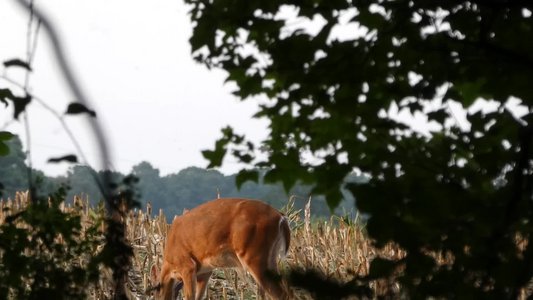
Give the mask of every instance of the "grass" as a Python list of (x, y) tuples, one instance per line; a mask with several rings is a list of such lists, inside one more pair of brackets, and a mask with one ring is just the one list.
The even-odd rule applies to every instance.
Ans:
[[(350, 280), (356, 275), (363, 276), (368, 274), (370, 262), (376, 257), (399, 258), (403, 256), (402, 251), (392, 245), (379, 250), (374, 248), (357, 216), (352, 219), (344, 219), (334, 216), (327, 220), (315, 221), (311, 220), (310, 202), (301, 210), (294, 209), (294, 198), (291, 198), (284, 210), (290, 221), (292, 232), (290, 249), (288, 255), (280, 264), (280, 271), (285, 274), (292, 269), (314, 269), (327, 278), (345, 282)], [(150, 287), (150, 272), (152, 265), (161, 265), (164, 242), (169, 226), (162, 210), (154, 213), (149, 205), (142, 210), (131, 210), (125, 218), (126, 237), (135, 252), (127, 282), (128, 291), (130, 299), (146, 299), (145, 291)], [(208, 291), (208, 299), (258, 299), (257, 287), (251, 278), (241, 278), (234, 270), (218, 270), (211, 278)], [(63, 205), (62, 210), (80, 214), (87, 227), (93, 223), (96, 216), (103, 216), (103, 210), (90, 208), (87, 199), (76, 198), (73, 206)], [(18, 193), (15, 199), (0, 202), (0, 208), (10, 208), (9, 212), (0, 211), (0, 225), (4, 222), (6, 215), (15, 213), (28, 205), (27, 193)], [(102, 270), (102, 277), (97, 286), (91, 288), (91, 299), (109, 299), (111, 288), (109, 270)], [(391, 288), (396, 290), (400, 288), (393, 283), (373, 282), (371, 287), (377, 295), (382, 294)], [(294, 299), (313, 299), (306, 291), (293, 289)]]

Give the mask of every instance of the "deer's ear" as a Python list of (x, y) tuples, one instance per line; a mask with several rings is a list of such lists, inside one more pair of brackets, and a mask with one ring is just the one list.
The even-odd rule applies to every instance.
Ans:
[(188, 213), (189, 211), (189, 209), (184, 208), (183, 211), (182, 215), (184, 215)]

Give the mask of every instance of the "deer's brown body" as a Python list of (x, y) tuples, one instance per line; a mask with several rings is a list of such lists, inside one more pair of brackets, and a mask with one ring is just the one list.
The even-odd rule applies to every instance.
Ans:
[(230, 267), (243, 268), (250, 272), (260, 287), (274, 299), (285, 299), (286, 294), (279, 282), (271, 275), (277, 273), (277, 257), (284, 254), (288, 251), (290, 240), (290, 231), (287, 220), (279, 211), (264, 203), (256, 200), (227, 198), (215, 200), (205, 203), (174, 219), (166, 240), (162, 269), (159, 276), (161, 287), (159, 296), (166, 300), (175, 299), (177, 291), (176, 285), (182, 281), (184, 300), (203, 299), (213, 269)]

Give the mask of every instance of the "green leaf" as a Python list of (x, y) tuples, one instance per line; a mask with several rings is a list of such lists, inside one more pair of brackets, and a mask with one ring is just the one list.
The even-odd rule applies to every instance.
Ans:
[[(531, 154), (527, 147), (530, 136), (521, 137), (530, 128), (528, 119), (516, 120), (503, 112), (511, 98), (518, 98), (525, 109), (532, 107), (531, 58), (533, 39), (523, 38), (533, 35), (530, 19), (524, 16), (525, 5), (503, 0), (497, 5), (485, 5), (482, 10), (447, 1), (427, 1), (423, 4), (413, 1), (270, 1), (273, 11), (265, 10), (263, 1), (202, 1), (186, 0), (194, 6), (192, 17), (196, 25), (191, 42), (197, 61), (229, 73), (228, 80), (237, 83), (236, 95), (263, 104), (256, 116), (269, 120), (268, 135), (260, 144), (268, 150), (258, 166), (267, 167), (263, 182), (282, 182), (286, 190), (296, 182), (304, 182), (326, 197), (332, 207), (337, 207), (344, 176), (356, 170), (369, 178), (369, 182), (351, 186), (359, 211), (368, 217), (365, 229), (375, 246), (384, 246), (391, 242), (406, 250), (397, 265), (406, 266), (394, 273), (393, 281), (401, 286), (400, 291), (391, 291), (390, 298), (434, 298), (497, 299), (521, 289), (531, 277), (525, 252), (516, 250), (516, 236), (528, 236), (533, 230), (528, 208), (532, 190), (527, 188), (529, 170), (521, 170), (519, 162), (529, 167)], [(411, 111), (424, 113), (436, 98), (442, 98), (442, 102), (453, 100), (468, 108), (479, 98), (492, 99), (498, 108), (492, 117), (482, 113), (467, 116), (469, 129), (440, 127), (428, 137), (397, 122), (379, 117), (381, 111), (389, 111), (392, 102)], [(352, 8), (355, 15), (349, 22), (362, 30), (345, 41), (329, 30), (343, 23), (342, 12)], [(300, 17), (312, 20), (316, 15), (326, 20), (321, 31), (312, 34), (307, 30), (283, 31)], [(239, 140), (226, 134), (223, 147), (218, 144), (212, 156), (227, 149), (235, 156), (251, 160)], [(372, 264), (370, 277), (388, 279), (395, 267), (392, 261), (376, 259)], [(286, 20), (279, 28), (264, 19), (275, 19), (277, 8), (289, 3), (297, 13), (296, 20)], [(427, 116), (433, 122), (445, 123), (452, 112), (437, 108)], [(450, 263), (438, 264), (415, 253), (454, 257)], [(512, 278), (500, 279), (495, 262), (502, 264), (501, 275), (520, 267)], [(268, 99), (254, 99), (253, 95), (266, 95)], [(442, 280), (438, 276), (443, 271), (450, 273)], [(256, 63), (244, 56), (252, 52)], [(231, 35), (242, 28), (243, 36)]]
[(208, 46), (209, 50), (213, 50), (215, 45), (215, 39), (211, 37), (215, 35), (217, 29), (217, 25), (215, 20), (204, 18), (199, 20), (193, 30), (194, 32), (189, 41), (192, 47), (191, 51), (194, 52), (199, 49), (205, 45)]
[(462, 103), (464, 107), (468, 107), (472, 105), (476, 99), (486, 96), (481, 92), (485, 82), (483, 79), (479, 79), (475, 81), (469, 81), (461, 83), (456, 84), (456, 88), (462, 97)]
[(371, 262), (370, 266), (369, 277), (372, 278), (381, 278), (388, 277), (394, 270), (396, 266), (396, 263), (390, 260), (378, 257), (377, 257)]
[(5, 156), (9, 154), (10, 150), (8, 146), (5, 142), (9, 140), (15, 136), (10, 132), (4, 131), (0, 131), (0, 156)]
[(27, 105), (31, 102), (32, 98), (30, 95), (26, 95), (25, 97), (13, 97), (12, 99), (14, 103), (14, 118), (17, 119), (20, 114), (25, 111)]
[(335, 208), (341, 203), (342, 199), (342, 194), (339, 189), (330, 189), (326, 195), (326, 200), (327, 204), (330, 209), (330, 210), (333, 214)]
[(237, 175), (235, 179), (236, 184), (238, 189), (240, 189), (243, 184), (247, 181), (252, 181), (256, 183), (257, 183), (259, 179), (259, 175), (257, 171), (255, 170), (241, 170)]
[(26, 62), (20, 59), (13, 59), (5, 61), (4, 60), (3, 64), (6, 68), (11, 67), (20, 67), (25, 69), (29, 71), (32, 71), (31, 66)]
[(5, 156), (9, 154), (9, 147), (4, 143), (0, 141), (0, 156)]
[(94, 110), (91, 110), (89, 109), (84, 105), (80, 103), (75, 103), (77, 102), (69, 104), (69, 105), (67, 109), (66, 114), (77, 114), (86, 113), (93, 117), (96, 117), (96, 114)]
[(437, 122), (440, 124), (444, 124), (445, 121), (448, 116), (448, 113), (447, 113), (445, 108), (428, 113), (427, 115), (428, 119), (428, 120), (432, 120)]
[(15, 135), (10, 132), (6, 131), (0, 131), (0, 141), (6, 141), (12, 139), (14, 136)]
[(15, 97), (9, 89), (0, 89), (0, 102), (4, 103), (7, 108), (8, 104), (7, 100), (9, 99), (13, 99)]
[(360, 11), (360, 14), (354, 17), (353, 17), (352, 21), (357, 21), (361, 23), (361, 25), (365, 26), (371, 29), (374, 28), (378, 27), (382, 24), (384, 20), (383, 16), (382, 16), (377, 13), (371, 13), (373, 12), (362, 10), (364, 11)]
[(67, 155), (60, 157), (55, 158), (51, 158), (47, 161), (50, 163), (68, 162), (72, 163), (76, 163), (78, 162), (77, 157), (76, 155), (70, 154), (71, 155)]
[(221, 149), (209, 150), (205, 150), (201, 152), (204, 158), (208, 160), (209, 162), (207, 168), (211, 168), (218, 167), (222, 165), (222, 162), (226, 153), (226, 149)]

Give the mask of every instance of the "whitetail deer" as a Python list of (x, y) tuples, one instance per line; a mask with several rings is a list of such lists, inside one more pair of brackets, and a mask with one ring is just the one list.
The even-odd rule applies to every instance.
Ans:
[[(275, 275), (277, 271), (277, 259), (279, 255), (285, 256), (288, 250), (290, 241), (290, 231), (287, 219), (279, 211), (260, 201), (245, 199), (227, 199), (214, 200), (203, 204), (175, 218), (167, 235), (162, 267), (159, 276), (158, 292), (156, 298), (168, 300), (176, 298), (182, 286), (185, 300), (199, 300), (203, 298), (213, 269), (230, 267), (246, 269), (250, 273), (258, 284), (262, 293), (266, 292), (269, 296), (275, 299), (286, 299), (288, 295)], [(152, 268), (152, 276), (157, 276), (157, 268)]]

